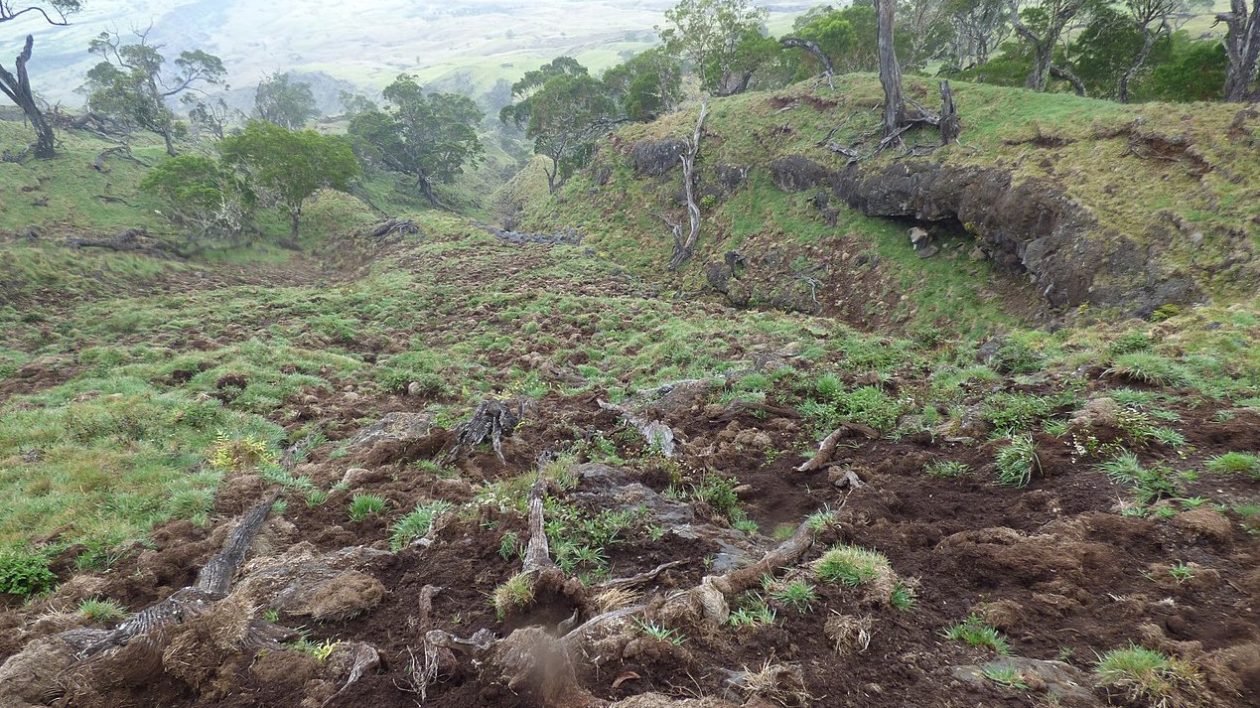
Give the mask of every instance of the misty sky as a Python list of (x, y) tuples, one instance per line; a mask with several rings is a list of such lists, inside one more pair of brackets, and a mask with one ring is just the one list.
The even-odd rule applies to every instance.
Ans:
[[(513, 79), (528, 69), (563, 53), (574, 56), (598, 71), (655, 42), (654, 27), (674, 0), (444, 0), (362, 0), (350, 3), (298, 0), (85, 0), (86, 11), (74, 17), (72, 26), (50, 28), (29, 17), (0, 27), (0, 56), (18, 52), (23, 35), (36, 34), (36, 48), (30, 71), (37, 91), (50, 100), (76, 104), (83, 98), (74, 92), (96, 59), (86, 52), (88, 41), (104, 29), (124, 32), (152, 25), (151, 37), (171, 54), (194, 47), (219, 55), (226, 63), (233, 86), (250, 86), (267, 73), (292, 69), (321, 72), (372, 91), (402, 72), (416, 73), (426, 82), (457, 76), (474, 91), (486, 90), (501, 78)], [(771, 26), (783, 25), (813, 2), (766, 0), (760, 3), (772, 11)]]

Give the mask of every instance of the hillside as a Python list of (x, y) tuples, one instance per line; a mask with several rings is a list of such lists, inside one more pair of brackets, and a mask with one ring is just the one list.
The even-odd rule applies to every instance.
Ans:
[[(143, 144), (94, 168), (105, 142), (70, 132), (56, 161), (0, 166), (0, 707), (592, 706), (709, 708), (783, 706), (1254, 706), (1260, 697), (1260, 306), (1243, 292), (1255, 286), (1255, 116), (1234, 107), (1128, 107), (965, 84), (955, 87), (965, 124), (962, 145), (927, 151), (930, 133), (911, 133), (909, 148), (848, 162), (819, 141), (869, 152), (878, 82), (862, 76), (713, 101), (699, 160), (704, 226), (694, 259), (670, 274), (671, 222), (684, 222), (676, 141), (694, 130), (695, 107), (653, 124), (628, 126), (602, 143), (594, 163), (551, 197), (533, 167), (496, 192), (516, 230), (504, 231), (462, 215), (419, 208), (374, 176), (348, 194), (324, 190), (307, 210), (300, 244), (284, 242), (286, 225), (266, 216), (252, 242), (192, 252), (135, 188), (161, 147)], [(408, 220), (412, 228), (372, 235), (384, 216)], [(926, 104), (928, 83), (907, 79)]]
[[(706, 210), (706, 230), (684, 282), (736, 287), (739, 302), (778, 302), (796, 309), (842, 312), (850, 322), (953, 324), (976, 308), (977, 283), (986, 282), (999, 294), (1031, 281), (1023, 294), (1001, 299), (1023, 305), (1039, 300), (1060, 311), (1085, 305), (1147, 316), (1162, 307), (1250, 296), (1260, 278), (1255, 253), (1260, 233), (1260, 174), (1253, 159), (1260, 121), (1250, 109), (1208, 104), (1125, 106), (1109, 102), (963, 83), (953, 86), (965, 129), (959, 144), (938, 149), (934, 131), (910, 132), (905, 148), (874, 155), (881, 97), (875, 76), (839, 77), (834, 90), (810, 84), (771, 94), (753, 93), (713, 102), (702, 142), (698, 185)], [(673, 242), (662, 217), (685, 222), (677, 154), (697, 119), (695, 107), (654, 124), (624, 128), (602, 149), (593, 168), (571, 182), (555, 202), (539, 201), (526, 223), (543, 227), (564, 224), (584, 228), (597, 246), (642, 268), (662, 270)], [(941, 255), (921, 261), (904, 235), (916, 222), (934, 233)], [(746, 283), (722, 275), (721, 260), (735, 250), (747, 261)], [(934, 81), (907, 79), (907, 94), (930, 107), (936, 98)], [(871, 249), (886, 261), (873, 267), (858, 254)], [(909, 307), (896, 293), (912, 281)], [(932, 322), (930, 314), (948, 314), (950, 322)], [(837, 154), (827, 142), (858, 158)], [(854, 281), (869, 288), (852, 293)]]

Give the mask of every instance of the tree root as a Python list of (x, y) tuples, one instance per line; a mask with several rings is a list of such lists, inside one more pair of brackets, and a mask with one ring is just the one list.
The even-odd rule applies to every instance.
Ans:
[(598, 405), (602, 409), (618, 413), (629, 423), (637, 429), (650, 447), (655, 448), (666, 458), (672, 457), (675, 450), (675, 437), (672, 430), (660, 420), (649, 420), (632, 412), (624, 407), (601, 400), (597, 400)]
[(823, 468), (831, 461), (841, 440), (860, 434), (868, 439), (877, 439), (879, 435), (877, 431), (867, 426), (854, 423), (844, 423), (821, 442), (818, 451), (812, 458), (795, 469), (799, 472), (812, 472)]

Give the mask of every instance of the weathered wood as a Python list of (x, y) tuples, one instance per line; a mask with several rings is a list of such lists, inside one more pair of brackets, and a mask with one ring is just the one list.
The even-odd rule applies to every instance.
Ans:
[(685, 192), (690, 223), (690, 230), (685, 241), (680, 241), (676, 231), (674, 250), (668, 270), (675, 271), (691, 258), (700, 233), (701, 213), (695, 197), (695, 162), (699, 153), (703, 128), (708, 114), (707, 102), (702, 102), (699, 115), (691, 141), (688, 143), (687, 150), (680, 158), (683, 167)]
[(1225, 23), (1226, 27), (1225, 45), (1228, 63), (1224, 91), (1225, 101), (1240, 102), (1248, 99), (1251, 84), (1255, 77), (1260, 56), (1260, 0), (1252, 0), (1249, 8), (1246, 0), (1231, 0), (1230, 12), (1217, 14), (1215, 24)]
[(55, 140), (52, 127), (37, 104), (32, 91), (27, 68), (27, 64), (33, 56), (33, 35), (27, 35), (22, 52), (15, 59), (15, 74), (0, 65), (0, 91), (21, 108), (35, 131), (37, 138), (34, 147), (34, 157), (41, 159), (53, 158), (55, 151)]
[(547, 485), (546, 480), (540, 473), (532, 486), (528, 502), (530, 536), (523, 561), (522, 573), (535, 574), (546, 569), (555, 567), (555, 563), (550, 556), (548, 539), (545, 530), (544, 498)]
[(479, 405), (469, 420), (457, 427), (452, 442), (447, 445), (442, 455), (445, 460), (449, 462), (470, 451), (478, 445), (488, 440), (492, 443), (494, 451), (501, 462), (506, 463), (502, 449), (502, 438), (510, 435), (524, 416), (524, 401), (519, 401), (514, 409), (508, 406), (505, 402), (496, 400), (486, 400)]
[(942, 108), (938, 125), (943, 146), (955, 143), (961, 131), (960, 121), (954, 101), (951, 88), (947, 80), (942, 80), (939, 85), (942, 102)]
[(878, 40), (879, 74), (885, 97), (883, 124), (886, 139), (897, 140), (904, 122), (905, 110), (901, 92), (901, 73), (895, 51), (894, 40), (895, 0), (878, 0)]

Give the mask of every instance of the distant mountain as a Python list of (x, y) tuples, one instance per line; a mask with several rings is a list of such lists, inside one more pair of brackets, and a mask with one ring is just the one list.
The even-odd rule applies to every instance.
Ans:
[[(36, 88), (48, 99), (72, 105), (83, 102), (76, 90), (96, 58), (86, 53), (89, 40), (105, 28), (124, 32), (152, 25), (150, 37), (173, 53), (195, 46), (219, 55), (228, 67), (232, 89), (252, 88), (263, 75), (291, 69), (322, 74), (374, 92), (404, 71), (418, 74), (423, 81), (476, 94), (487, 93), (502, 79), (513, 80), (527, 70), (558, 55), (571, 54), (595, 69), (603, 69), (656, 42), (654, 29), (674, 0), (368, 0), (352, 3), (329, 3), (316, 0), (287, 0), (284, 4), (260, 0), (86, 0), (87, 10), (74, 18), (73, 26), (53, 28), (25, 19), (1, 28), (0, 57), (16, 54), (22, 35), (36, 34), (35, 57), (30, 66)], [(812, 3), (795, 0), (762, 0), (771, 13), (771, 29), (781, 29)]]

